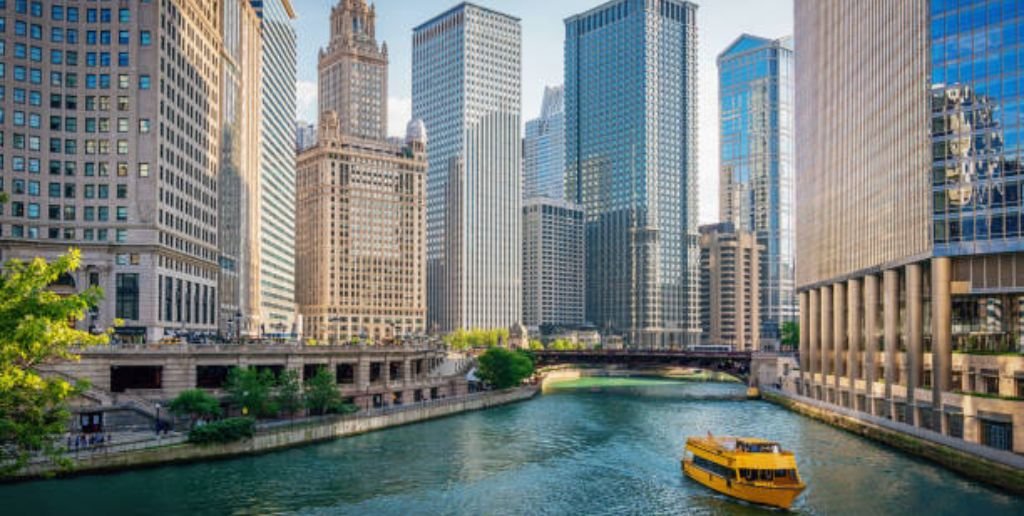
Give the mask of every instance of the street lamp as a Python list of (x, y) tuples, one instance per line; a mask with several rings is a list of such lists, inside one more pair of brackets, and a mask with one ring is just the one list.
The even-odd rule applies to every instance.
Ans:
[(155, 424), (156, 430), (156, 435), (159, 436), (160, 430), (160, 412), (161, 406), (160, 402), (155, 404), (156, 410), (156, 420)]

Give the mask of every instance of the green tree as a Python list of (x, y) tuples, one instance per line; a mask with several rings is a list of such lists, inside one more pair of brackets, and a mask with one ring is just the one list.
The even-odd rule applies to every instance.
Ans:
[(345, 404), (338, 389), (334, 378), (327, 369), (318, 369), (316, 374), (305, 383), (305, 404), (312, 414), (320, 415), (345, 411)]
[(303, 398), (303, 391), (298, 371), (290, 369), (283, 372), (279, 377), (277, 391), (275, 396), (277, 405), (281, 412), (290, 416), (304, 407)]
[(511, 351), (504, 348), (494, 347), (486, 351), (479, 357), (477, 367), (477, 375), (480, 379), (498, 389), (508, 388), (518, 385), (524, 380), (532, 375), (534, 371), (534, 363), (528, 354), (520, 351)]
[(258, 418), (266, 418), (275, 416), (278, 412), (277, 405), (272, 395), (272, 391), (275, 384), (274, 374), (269, 370), (258, 370), (254, 368), (239, 368), (235, 367), (229, 371), (227, 383), (225, 389), (231, 402), (242, 408), (243, 415), (251, 415)]
[(791, 350), (796, 348), (799, 344), (799, 334), (800, 330), (798, 322), (793, 321), (787, 321), (782, 324), (781, 331), (782, 335), (781, 340), (781, 344), (785, 347), (787, 347)]
[(175, 398), (171, 402), (168, 409), (174, 414), (178, 416), (188, 416), (190, 419), (190, 428), (194, 426), (196, 421), (205, 417), (219, 417), (221, 414), (221, 409), (219, 401), (212, 395), (201, 389), (189, 389), (183, 391)]
[(542, 342), (541, 341), (536, 339), (532, 339), (529, 343), (529, 349), (532, 350), (543, 350), (544, 346)]
[(26, 262), (11, 259), (0, 273), (0, 475), (12, 473), (24, 467), (33, 453), (40, 453), (61, 467), (70, 467), (71, 463), (64, 455), (59, 436), (66, 431), (70, 416), (65, 400), (87, 388), (84, 384), (73, 385), (64, 379), (40, 375), (39, 367), (56, 362), (79, 360), (75, 350), (108, 343), (110, 331), (96, 335), (75, 329), (68, 321), (82, 321), (90, 309), (96, 306), (103, 297), (100, 289), (92, 287), (71, 296), (60, 296), (48, 288), (60, 278), (79, 269), (81, 252), (72, 248), (68, 253), (49, 263), (41, 258)]

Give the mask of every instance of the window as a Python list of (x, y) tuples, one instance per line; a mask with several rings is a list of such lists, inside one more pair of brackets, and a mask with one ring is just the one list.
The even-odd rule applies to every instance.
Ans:
[(130, 9), (126, 8), (121, 8), (119, 11), (119, 23), (129, 23), (131, 18)]
[(119, 89), (126, 89), (129, 87), (130, 77), (126, 74), (120, 74), (118, 77), (118, 85)]
[(124, 133), (128, 132), (129, 126), (129, 120), (126, 118), (118, 118), (117, 129), (118, 133)]
[(79, 22), (79, 7), (67, 7), (66, 13), (68, 22)]
[[(127, 199), (127, 184), (117, 184), (116, 187), (116, 199)], [(120, 212), (120, 207), (119, 210)]]
[(151, 85), (151, 80), (149, 75), (139, 75), (139, 89), (145, 90), (149, 90)]
[(150, 132), (150, 119), (139, 119), (139, 132), (144, 134)]
[(128, 45), (130, 42), (130, 32), (126, 30), (122, 30), (118, 32), (118, 41), (119, 45)]
[(150, 46), (152, 38), (151, 37), (151, 32), (147, 30), (142, 30), (144, 31), (140, 31), (140, 46)]
[(123, 222), (128, 220), (127, 207), (125, 206), (117, 206), (116, 209), (116, 221)]
[(118, 66), (125, 67), (129, 66), (129, 52), (118, 52)]
[(131, 320), (137, 320), (139, 317), (139, 275), (136, 273), (116, 273), (116, 317)]
[(138, 173), (139, 177), (149, 177), (149, 163), (139, 163), (138, 168)]

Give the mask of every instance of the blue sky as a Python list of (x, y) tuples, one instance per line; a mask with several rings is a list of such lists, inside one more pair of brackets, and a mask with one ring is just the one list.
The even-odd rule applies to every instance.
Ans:
[[(792, 0), (698, 0), (699, 73), (699, 154), (700, 158), (701, 222), (712, 222), (717, 219), (718, 201), (718, 173), (717, 76), (715, 57), (743, 32), (771, 38), (792, 34)], [(538, 116), (544, 85), (562, 84), (563, 62), (564, 18), (599, 5), (602, 0), (475, 0), (479, 4), (520, 17), (523, 31), (523, 120)], [(390, 60), (389, 77), (389, 133), (401, 135), (411, 112), (411, 32), (413, 27), (457, 4), (455, 0), (377, 0), (377, 38), (388, 43)], [(327, 43), (329, 36), (328, 21), (331, 7), (337, 0), (292, 0), (297, 14), (299, 119), (316, 120), (316, 74), (318, 49)]]

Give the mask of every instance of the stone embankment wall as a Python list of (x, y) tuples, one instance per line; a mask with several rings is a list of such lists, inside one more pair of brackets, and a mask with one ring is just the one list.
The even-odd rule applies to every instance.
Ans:
[(910, 432), (884, 426), (898, 424), (893, 422), (877, 421), (872, 416), (862, 415), (843, 409), (819, 405), (815, 400), (805, 399), (773, 389), (761, 389), (763, 398), (800, 414), (927, 459), (968, 477), (988, 483), (1018, 494), (1024, 494), (1024, 456), (984, 448), (979, 445), (949, 438), (950, 442), (939, 443), (935, 440), (946, 437), (937, 435), (931, 439), (923, 435), (915, 435)]
[[(145, 467), (174, 463), (189, 462), (268, 452), (275, 450), (439, 418), (465, 412), (483, 409), (530, 399), (538, 393), (536, 385), (515, 389), (474, 394), (463, 397), (432, 401), (414, 405), (375, 410), (350, 416), (266, 425), (251, 439), (223, 445), (198, 446), (186, 443), (108, 454), (99, 453), (79, 459), (70, 474), (88, 473)], [(54, 472), (49, 465), (36, 465), (18, 474), (20, 478), (38, 477)]]

